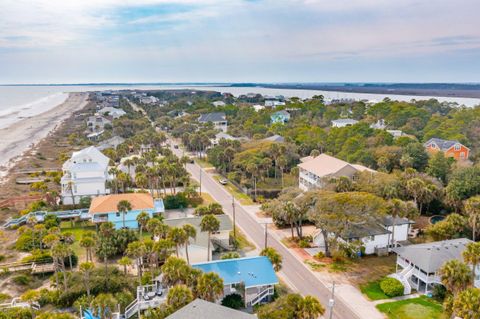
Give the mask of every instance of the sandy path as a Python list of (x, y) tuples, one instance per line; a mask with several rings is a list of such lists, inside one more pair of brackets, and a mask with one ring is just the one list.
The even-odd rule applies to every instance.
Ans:
[(0, 129), (0, 181), (6, 175), (13, 164), (20, 158), (23, 153), (43, 139), (52, 131), (56, 129), (59, 125), (76, 111), (83, 108), (87, 103), (88, 93), (71, 93), (65, 102), (50, 110), (30, 118), (24, 119), (6, 128)]

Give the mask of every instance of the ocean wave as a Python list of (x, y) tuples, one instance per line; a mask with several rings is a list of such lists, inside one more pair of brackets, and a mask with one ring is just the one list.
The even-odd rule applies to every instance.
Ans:
[(46, 112), (63, 103), (68, 97), (68, 93), (59, 92), (49, 95), (28, 103), (7, 108), (0, 111), (0, 128), (4, 128), (9, 126), (22, 119), (30, 117)]

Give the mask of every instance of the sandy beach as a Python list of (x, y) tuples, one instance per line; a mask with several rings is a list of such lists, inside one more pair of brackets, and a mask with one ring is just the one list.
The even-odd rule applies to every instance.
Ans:
[(55, 130), (62, 122), (71, 116), (73, 112), (83, 108), (87, 103), (88, 93), (70, 93), (66, 101), (52, 109), (40, 114), (17, 122), (6, 128), (0, 129), (0, 182), (4, 178), (13, 164), (21, 158), (22, 154), (34, 146), (51, 132)]

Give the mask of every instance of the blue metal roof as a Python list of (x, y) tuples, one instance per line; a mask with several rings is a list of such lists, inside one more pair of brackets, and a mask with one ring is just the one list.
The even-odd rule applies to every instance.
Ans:
[(258, 256), (254, 257), (250, 257), (234, 259), (219, 260), (203, 263), (192, 264), (192, 267), (202, 270), (204, 272), (216, 272), (223, 280), (225, 285), (240, 283), (244, 283), (246, 288), (265, 285), (277, 284), (278, 280), (270, 260), (264, 256)]

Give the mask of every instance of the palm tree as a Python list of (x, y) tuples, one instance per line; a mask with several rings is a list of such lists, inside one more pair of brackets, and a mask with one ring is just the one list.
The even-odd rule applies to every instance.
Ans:
[(269, 259), (273, 266), (275, 271), (277, 272), (281, 270), (282, 266), (282, 257), (275, 249), (271, 247), (267, 247), (262, 250), (260, 254), (261, 256), (265, 256)]
[(207, 256), (207, 260), (210, 261), (211, 238), (211, 234), (214, 232), (218, 231), (220, 226), (220, 222), (215, 216), (211, 214), (206, 214), (202, 219), (200, 225), (202, 233), (203, 232), (208, 232), (208, 243)]
[(480, 289), (476, 288), (469, 288), (457, 294), (459, 295), (454, 299), (452, 309), (454, 314), (456, 318), (472, 319), (476, 319), (480, 318), (479, 316), (480, 302)]
[(85, 262), (80, 264), (79, 269), (82, 274), (83, 278), (83, 282), (85, 286), (85, 288), (87, 292), (87, 297), (90, 297), (90, 278), (95, 266), (93, 262)]
[(190, 303), (193, 299), (193, 294), (191, 290), (185, 285), (176, 285), (169, 290), (167, 297), (167, 303), (170, 308), (174, 311), (175, 311), (181, 308)]
[(174, 256), (169, 256), (161, 268), (163, 276), (163, 283), (168, 286), (173, 286), (182, 283), (186, 282), (188, 276), (189, 268), (184, 259), (178, 258)]
[(324, 314), (325, 313), (325, 309), (322, 305), (317, 298), (313, 297), (314, 296), (306, 295), (302, 300), (298, 306), (297, 315), (296, 317), (299, 319), (315, 319)]
[(183, 227), (183, 229), (185, 232), (187, 236), (187, 238), (185, 244), (185, 251), (186, 255), (187, 263), (190, 264), (189, 260), (189, 256), (188, 247), (190, 243), (190, 239), (191, 239), (195, 240), (197, 232), (195, 227), (189, 224), (185, 224)]
[(388, 209), (392, 218), (392, 227), (391, 246), (396, 248), (395, 233), (396, 223), (398, 218), (413, 218), (418, 215), (418, 211), (416, 205), (412, 202), (405, 202), (396, 198), (392, 198), (388, 203)]
[(127, 275), (127, 267), (132, 265), (132, 261), (129, 257), (125, 256), (118, 260), (118, 264), (122, 266), (123, 266), (124, 274), (126, 277)]
[(63, 277), (64, 291), (66, 292), (68, 289), (67, 280), (67, 276), (65, 264), (65, 258), (69, 257), (71, 254), (71, 250), (66, 244), (62, 243), (57, 243), (52, 247), (51, 252), (52, 256), (54, 259), (56, 264), (60, 266), (61, 272), (63, 273)]
[(475, 281), (477, 264), (480, 264), (480, 242), (472, 242), (472, 243), (467, 244), (465, 249), (462, 253), (463, 258), (466, 263), (472, 265), (472, 280)]
[(67, 188), (70, 192), (72, 200), (73, 207), (74, 209), (76, 205), (75, 201), (74, 190), (74, 186), (75, 186), (73, 181), (69, 181), (67, 184)]
[(143, 190), (148, 186), (148, 179), (146, 175), (142, 172), (137, 172), (135, 176), (135, 182), (137, 186)]
[(478, 224), (480, 221), (480, 196), (474, 196), (465, 201), (465, 212), (467, 213), (470, 226), (472, 229), (472, 240), (476, 242), (476, 232)]
[(246, 167), (246, 171), (250, 174), (253, 180), (254, 190), (254, 201), (256, 201), (257, 197), (257, 183), (258, 165), (255, 163), (248, 163)]
[(136, 241), (129, 243), (125, 252), (128, 257), (135, 259), (136, 262), (137, 272), (140, 286), (141, 285), (142, 271), (142, 260), (146, 252), (146, 248), (143, 242), (139, 241)]
[(169, 230), (168, 238), (175, 244), (176, 252), (176, 256), (179, 257), (179, 248), (180, 246), (185, 244), (185, 243), (188, 239), (188, 237), (186, 233), (183, 228), (175, 227), (174, 227)]
[(132, 208), (131, 203), (127, 200), (121, 200), (117, 205), (117, 209), (122, 215), (123, 228), (127, 227), (126, 226), (125, 221), (125, 216), (128, 211), (132, 210)]
[(448, 261), (441, 267), (439, 271), (442, 283), (455, 297), (459, 292), (463, 290), (471, 284), (472, 280), (472, 272), (470, 268), (465, 264), (458, 260), (455, 259)]
[(80, 246), (86, 249), (86, 261), (93, 261), (92, 249), (96, 244), (95, 238), (95, 234), (92, 232), (85, 232), (82, 236), (82, 237), (80, 241)]
[(120, 171), (115, 167), (111, 167), (108, 172), (112, 177), (112, 183), (111, 183), (113, 187), (113, 191), (116, 195), (118, 192), (118, 180), (117, 178)]
[(99, 230), (98, 234), (97, 247), (97, 251), (96, 249), (97, 254), (103, 258), (104, 267), (105, 271), (104, 279), (105, 287), (108, 288), (109, 275), (108, 268), (108, 257), (113, 255), (117, 252), (117, 248), (113, 240), (113, 235), (115, 232), (114, 224), (111, 222), (106, 222), (101, 224)]
[(143, 229), (145, 229), (147, 224), (150, 219), (150, 215), (147, 212), (143, 211), (137, 216), (137, 218), (136, 219), (138, 223), (139, 227), (140, 239), (142, 239), (142, 233)]
[(284, 186), (284, 171), (288, 163), (287, 159), (286, 157), (282, 155), (277, 160), (277, 165), (280, 169), (281, 175), (281, 187), (283, 190)]
[(203, 273), (198, 279), (196, 290), (198, 298), (202, 299), (207, 301), (214, 302), (223, 294), (224, 287), (223, 280), (218, 274), (213, 272)]

